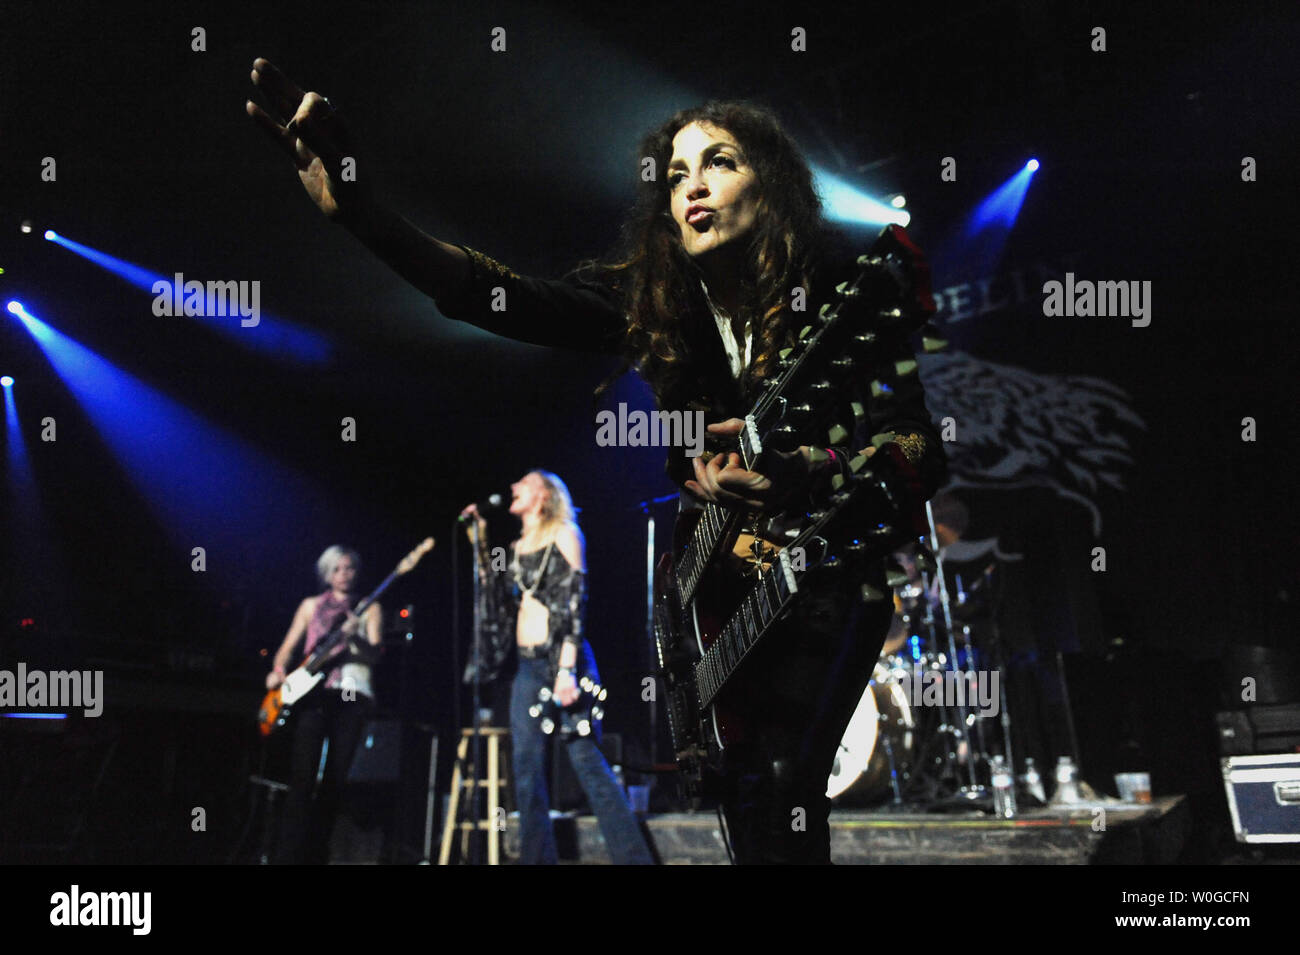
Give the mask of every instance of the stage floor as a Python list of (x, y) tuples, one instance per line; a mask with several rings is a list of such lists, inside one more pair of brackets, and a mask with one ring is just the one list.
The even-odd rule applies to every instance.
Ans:
[[(1183, 849), (1191, 817), (1183, 795), (1156, 799), (1150, 805), (1088, 804), (1068, 810), (1043, 808), (1025, 812), (1010, 820), (975, 812), (935, 814), (881, 810), (835, 810), (830, 813), (832, 860), (839, 864), (1093, 864), (1172, 864)], [(727, 857), (716, 813), (703, 812), (648, 815), (643, 821), (659, 860), (665, 864), (727, 864)], [(554, 823), (562, 861), (572, 864), (608, 864), (609, 858), (594, 816), (556, 815)], [(517, 848), (517, 819), (510, 818), (504, 848), (512, 858)]]

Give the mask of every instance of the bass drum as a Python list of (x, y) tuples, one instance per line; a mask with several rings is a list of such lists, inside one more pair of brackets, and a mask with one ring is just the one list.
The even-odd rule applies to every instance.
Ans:
[(906, 694), (896, 675), (898, 668), (891, 668), (883, 661), (876, 665), (873, 676), (846, 729), (828, 780), (826, 795), (841, 804), (864, 805), (881, 801), (891, 795), (891, 771), (901, 777), (910, 770), (913, 754), (915, 725)]

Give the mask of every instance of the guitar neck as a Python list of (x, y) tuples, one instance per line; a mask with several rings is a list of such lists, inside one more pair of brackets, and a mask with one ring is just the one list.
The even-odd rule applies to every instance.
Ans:
[[(386, 591), (396, 579), (413, 568), (423, 554), (433, 547), (433, 538), (428, 538), (424, 543), (400, 562), (397, 566), (375, 589), (358, 603), (351, 613), (362, 616)], [(321, 671), (333, 658), (335, 649), (348, 637), (344, 633), (340, 621), (313, 651), (306, 661), (302, 664), (302, 668), (313, 675)]]
[[(831, 525), (843, 523), (842, 510), (868, 483), (864, 481), (838, 505), (819, 514), (789, 547), (775, 554), (770, 567), (760, 572), (758, 583), (747, 593), (718, 636), (697, 663), (695, 673), (700, 706), (709, 706), (745, 658), (807, 588), (803, 586), (808, 572), (820, 566), (840, 565), (839, 558), (824, 560), (829, 543), (826, 536), (832, 533)], [(883, 522), (849, 547), (855, 563), (878, 558), (888, 553), (900, 539), (898, 532)], [(894, 503), (887, 490), (882, 489), (882, 499), (894, 510)], [(814, 563), (807, 558), (809, 550), (822, 551)], [(796, 564), (791, 554), (801, 554), (800, 564)]]
[(771, 569), (762, 573), (756, 586), (747, 594), (718, 637), (696, 665), (696, 676), (700, 705), (708, 706), (759, 640), (792, 603), (799, 592), (799, 586), (788, 550), (776, 554)]

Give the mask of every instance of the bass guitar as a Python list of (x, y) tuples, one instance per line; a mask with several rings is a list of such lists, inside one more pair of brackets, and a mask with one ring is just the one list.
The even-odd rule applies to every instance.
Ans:
[[(287, 724), (293, 706), (306, 697), (321, 683), (350, 636), (344, 629), (346, 618), (338, 623), (318, 644), (300, 666), (287, 675), (280, 686), (266, 694), (258, 713), (258, 725), (260, 734), (267, 738)], [(376, 589), (360, 602), (354, 610), (354, 615), (360, 617), (388, 588), (395, 580), (414, 569), (423, 556), (435, 547), (434, 538), (428, 537), (407, 555)]]

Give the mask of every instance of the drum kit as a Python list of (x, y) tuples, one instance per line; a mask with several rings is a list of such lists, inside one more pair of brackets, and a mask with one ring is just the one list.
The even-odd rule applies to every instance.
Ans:
[[(886, 804), (932, 810), (994, 808), (988, 772), (996, 756), (1012, 766), (1010, 723), (1003, 680), (988, 678), (1003, 671), (992, 597), (995, 568), (987, 567), (969, 584), (958, 574), (945, 573), (943, 551), (960, 537), (966, 526), (966, 509), (957, 499), (942, 495), (926, 506), (933, 554), (909, 550), (895, 554), (890, 566), (895, 613), (870, 682), (844, 732), (825, 791), (836, 805), (859, 807)], [(934, 687), (973, 687), (981, 677), (997, 696), (992, 705), (977, 710), (967, 693), (928, 693)], [(981, 634), (978, 644), (972, 637), (972, 624)]]

